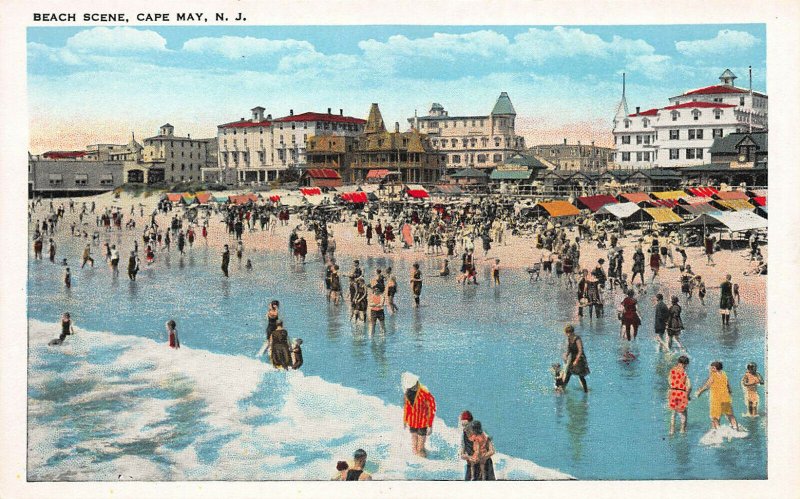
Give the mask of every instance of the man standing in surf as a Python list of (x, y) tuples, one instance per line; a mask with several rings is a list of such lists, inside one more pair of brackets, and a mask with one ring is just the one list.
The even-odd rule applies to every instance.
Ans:
[(411, 434), (412, 451), (419, 457), (427, 457), (425, 446), (426, 438), (431, 432), (436, 410), (436, 402), (432, 394), (419, 382), (419, 378), (413, 374), (406, 372), (401, 375), (401, 384), (405, 393), (404, 408), (404, 428), (408, 428)]

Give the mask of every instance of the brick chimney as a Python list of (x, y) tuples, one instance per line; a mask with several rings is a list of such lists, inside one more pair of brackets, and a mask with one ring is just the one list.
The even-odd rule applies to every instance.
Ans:
[(294, 114), (293, 109), (290, 109), (290, 116), (293, 116)]
[(341, 107), (339, 111), (341, 112), (339, 113), (341, 117), (342, 115), (343, 117), (343, 110)]
[(636, 113), (637, 115), (640, 114), (640, 106), (637, 106), (636, 109)]
[(400, 129), (399, 122), (395, 122), (395, 133), (399, 133), (400, 131)]
[(567, 145), (567, 140), (565, 137), (563, 140), (563, 144), (566, 145)]

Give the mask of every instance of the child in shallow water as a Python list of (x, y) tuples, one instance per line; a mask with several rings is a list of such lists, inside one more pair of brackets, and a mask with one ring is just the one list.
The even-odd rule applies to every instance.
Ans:
[(747, 365), (747, 370), (741, 381), (744, 393), (744, 397), (748, 412), (748, 416), (753, 417), (757, 417), (758, 415), (759, 395), (757, 389), (757, 385), (763, 385), (764, 383), (763, 377), (757, 372), (757, 366), (754, 362)]

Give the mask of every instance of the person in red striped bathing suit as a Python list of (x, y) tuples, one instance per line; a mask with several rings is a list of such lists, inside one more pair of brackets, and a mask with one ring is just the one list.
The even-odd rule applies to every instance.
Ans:
[(436, 404), (435, 399), (425, 386), (421, 385), (417, 376), (406, 372), (401, 375), (401, 384), (405, 392), (404, 415), (404, 426), (409, 429), (412, 439), (412, 449), (415, 454), (421, 457), (426, 457), (425, 443), (427, 437), (431, 432), (436, 410)]

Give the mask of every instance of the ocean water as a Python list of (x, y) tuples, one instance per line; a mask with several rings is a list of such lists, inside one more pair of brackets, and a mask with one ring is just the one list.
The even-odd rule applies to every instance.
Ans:
[[(630, 345), (619, 339), (615, 309), (622, 296), (610, 298), (605, 318), (577, 320), (574, 293), (546, 280), (530, 284), (524, 271), (504, 270), (501, 288), (489, 287), (488, 269), (479, 273), (479, 286), (460, 287), (453, 278), (434, 278), (436, 262), (421, 257), (424, 279), (421, 308), (412, 309), (408, 282), (409, 262), (361, 258), (370, 276), (376, 266), (393, 265), (399, 281), (398, 314), (387, 317), (385, 334), (368, 335), (363, 324), (351, 324), (347, 307), (325, 303), (322, 262), (313, 254), (305, 266), (294, 265), (288, 254), (245, 252), (255, 266), (251, 272), (233, 257), (230, 280), (221, 277), (219, 251), (196, 245), (185, 257), (160, 252), (153, 267), (143, 266), (136, 283), (129, 282), (123, 270), (117, 280), (98, 258), (96, 269), (78, 269), (79, 244), (64, 241), (58, 250), (72, 263), (73, 288), (67, 291), (61, 283), (62, 266), (30, 260), (28, 297), (30, 324), (29, 415), (29, 478), (36, 480), (163, 479), (328, 479), (337, 460), (348, 459), (356, 447), (367, 449), (375, 478), (460, 479), (464, 468), (457, 458), (457, 416), (467, 408), (480, 420), (502, 457), (497, 459), (498, 476), (511, 479), (701, 479), (766, 478), (766, 416), (747, 419), (739, 381), (749, 361), (765, 364), (765, 311), (743, 302), (731, 327), (723, 331), (716, 311), (717, 291), (710, 289), (705, 308), (696, 301), (683, 308), (687, 331), (681, 337), (692, 359), (688, 373), (697, 387), (706, 379), (708, 362), (721, 359), (732, 383), (734, 411), (747, 434), (741, 438), (714, 438), (709, 431), (707, 395), (690, 403), (688, 434), (669, 437), (665, 378), (675, 358), (659, 353), (651, 336), (653, 288), (640, 298), (643, 323), (638, 340)], [(437, 421), (430, 441), (431, 459), (423, 461), (410, 456), (408, 435), (402, 430), (400, 373), (414, 371), (437, 398)], [(281, 316), (291, 338), (302, 337), (305, 363), (301, 372), (278, 372), (254, 356), (264, 340), (266, 306), (271, 299), (281, 300)], [(561, 361), (565, 341), (561, 330), (569, 321), (583, 338), (590, 366), (590, 394), (583, 394), (574, 378), (565, 394), (554, 393), (550, 364)], [(59, 349), (45, 344), (59, 333), (56, 321), (68, 309), (81, 332)], [(166, 346), (165, 320), (176, 319), (183, 349), (175, 352)], [(350, 271), (350, 259), (339, 259), (345, 275)], [(628, 350), (637, 360), (621, 361)]]

